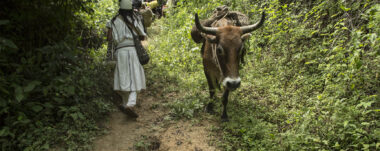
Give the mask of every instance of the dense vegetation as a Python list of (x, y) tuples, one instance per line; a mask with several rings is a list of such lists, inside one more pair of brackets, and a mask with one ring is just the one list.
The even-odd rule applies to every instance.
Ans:
[[(181, 95), (168, 105), (172, 109), (170, 118), (196, 118), (203, 113), (204, 104), (208, 103), (208, 89), (201, 64), (200, 45), (193, 42), (190, 35), (195, 12), (199, 13), (201, 19), (207, 18), (218, 5), (225, 5), (249, 15), (252, 22), (257, 21), (261, 12), (265, 10), (268, 15), (263, 27), (255, 31), (247, 45), (249, 49), (246, 57), (247, 63), (241, 67), (242, 87), (230, 95), (229, 112), (231, 121), (220, 125), (213, 130), (222, 138), (215, 143), (223, 150), (378, 150), (380, 146), (380, 93), (380, 47), (378, 33), (380, 33), (380, 4), (373, 0), (317, 0), (313, 1), (275, 0), (260, 1), (254, 0), (178, 0), (176, 8), (170, 9), (166, 17), (156, 21), (150, 30), (149, 48), (152, 60), (146, 67), (148, 85), (162, 88), (163, 93), (175, 92)], [(104, 32), (105, 23), (116, 12), (114, 0), (59, 0), (54, 2), (43, 0), (2, 0), (1, 4), (0, 19), (0, 139), (2, 150), (44, 150), (56, 147), (79, 150), (89, 149), (89, 144), (100, 129), (95, 123), (109, 112), (114, 95), (109, 83), (112, 74), (109, 67), (102, 63), (105, 55)]]
[(111, 109), (110, 107), (113, 94), (109, 83), (109, 69), (100, 62), (103, 51), (94, 51), (103, 48), (104, 37), (102, 29), (105, 25), (105, 21), (111, 17), (115, 11), (112, 1), (64, 0), (51, 1), (41, 0), (2, 0), (0, 4), (2, 7), (0, 13), (0, 113), (0, 138), (1, 150), (45, 150), (51, 148), (53, 144), (70, 149), (85, 149), (99, 130), (95, 122)]
[(152, 74), (162, 78), (175, 79), (173, 83), (177, 83), (178, 89), (174, 87), (168, 91), (179, 91), (184, 96), (171, 105), (173, 117), (186, 117), (190, 118), (203, 109), (203, 105), (208, 101), (207, 85), (202, 70), (200, 54), (200, 45), (196, 44), (191, 40), (190, 31), (193, 24), (194, 13), (198, 12), (202, 18), (208, 18), (216, 6), (226, 5), (233, 9), (249, 14), (252, 22), (257, 21), (261, 12), (265, 10), (268, 16), (263, 27), (254, 32), (249, 42), (249, 55), (245, 57), (249, 62), (242, 67), (242, 87), (230, 96), (229, 111), (231, 120), (215, 131), (223, 134), (218, 146), (226, 150), (375, 150), (380, 148), (380, 129), (379, 125), (380, 111), (380, 82), (379, 78), (380, 66), (379, 43), (380, 5), (375, 1), (366, 0), (358, 1), (323, 0), (311, 1), (279, 0), (258, 1), (254, 0), (222, 0), (202, 1), (198, 0), (188, 1), (183, 0), (178, 3), (176, 10), (171, 10), (171, 14), (165, 19), (156, 23), (159, 33), (152, 41), (153, 62), (157, 66)]

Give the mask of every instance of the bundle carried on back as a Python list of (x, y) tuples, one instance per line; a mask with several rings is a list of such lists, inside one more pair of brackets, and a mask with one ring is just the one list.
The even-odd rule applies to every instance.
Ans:
[(229, 9), (227, 6), (223, 5), (218, 7), (214, 10), (213, 14), (210, 19), (213, 19), (214, 21), (211, 25), (212, 27), (212, 24), (221, 19), (224, 18), (230, 21), (236, 26), (242, 26), (249, 25), (249, 19), (247, 15), (240, 13), (242, 12), (234, 11), (229, 11)]
[(151, 9), (146, 7), (146, 8), (141, 9), (140, 12), (143, 18), (143, 23), (145, 27), (150, 27), (153, 21), (154, 17), (153, 13)]

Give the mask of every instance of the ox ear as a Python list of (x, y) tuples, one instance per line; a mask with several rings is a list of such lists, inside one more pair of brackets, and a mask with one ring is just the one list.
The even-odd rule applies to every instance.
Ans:
[(242, 41), (248, 40), (251, 36), (251, 34), (249, 33), (245, 33), (247, 34), (243, 34), (241, 37)]
[(207, 38), (209, 42), (214, 43), (218, 43), (218, 38), (215, 36), (206, 36), (206, 38)]
[(209, 42), (214, 43), (218, 43), (218, 41), (217, 37), (213, 35), (209, 35), (202, 33), (201, 32), (202, 37), (206, 38)]

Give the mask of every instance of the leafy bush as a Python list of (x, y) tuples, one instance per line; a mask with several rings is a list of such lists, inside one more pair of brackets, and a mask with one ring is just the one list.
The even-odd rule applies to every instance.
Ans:
[[(42, 0), (25, 1), (17, 0), (6, 0), (0, 2), (1, 6), (6, 6), (0, 15), (4, 20), (0, 20), (0, 40), (0, 114), (1, 118), (0, 139), (2, 150), (47, 150), (53, 147), (79, 150), (89, 148), (88, 143), (100, 132), (95, 120), (103, 118), (110, 110), (113, 93), (109, 83), (110, 79), (108, 74), (111, 70), (100, 62), (105, 50), (102, 46), (104, 41), (102, 32), (93, 32), (101, 29), (92, 30), (100, 22), (104, 28), (104, 18), (97, 21), (85, 24), (90, 19), (83, 16), (97, 18), (92, 11), (102, 11), (102, 7), (92, 8), (99, 3), (81, 0), (69, 1), (64, 0), (51, 2)], [(108, 14), (103, 16), (111, 16), (113, 12), (104, 12)], [(114, 3), (110, 0), (103, 0), (109, 2)]]

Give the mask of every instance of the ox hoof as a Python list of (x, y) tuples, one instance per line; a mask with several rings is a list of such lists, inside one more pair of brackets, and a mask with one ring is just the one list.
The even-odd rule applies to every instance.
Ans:
[(222, 118), (221, 121), (224, 122), (229, 122), (229, 118)]
[(214, 108), (214, 104), (212, 103), (208, 103), (207, 107), (206, 108), (207, 113), (211, 114), (215, 114)]
[(221, 117), (222, 122), (229, 122), (229, 118), (228, 118), (227, 114), (223, 114)]

